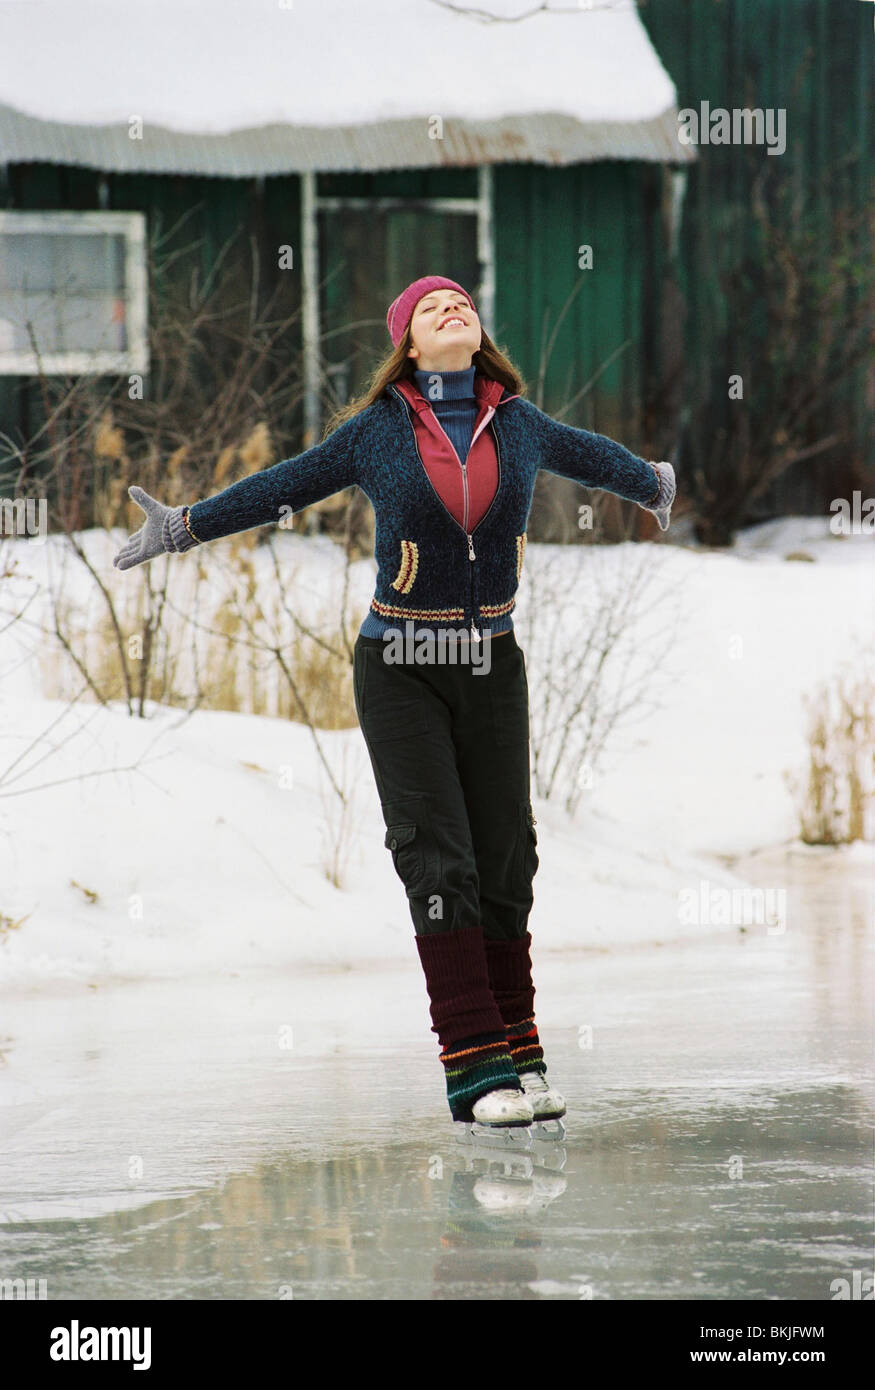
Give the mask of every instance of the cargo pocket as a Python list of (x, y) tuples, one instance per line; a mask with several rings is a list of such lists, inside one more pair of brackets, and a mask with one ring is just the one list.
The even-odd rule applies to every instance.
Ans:
[(539, 857), (537, 853), (537, 840), (536, 821), (530, 801), (519, 803), (519, 823), (517, 849), (515, 861), (514, 878), (516, 891), (525, 892), (529, 890), (533, 879), (539, 867)]
[(433, 893), (439, 891), (441, 875), (441, 858), (439, 846), (434, 838), (424, 805), (419, 806), (415, 821), (408, 813), (403, 819), (389, 811), (384, 846), (390, 850), (396, 872), (403, 883), (408, 897)]

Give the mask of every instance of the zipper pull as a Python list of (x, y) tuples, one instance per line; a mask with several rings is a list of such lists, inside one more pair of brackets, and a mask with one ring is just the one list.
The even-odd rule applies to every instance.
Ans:
[(481, 640), (479, 631), (475, 628), (474, 623), (472, 618), (471, 629), (471, 636), (473, 641), (478, 642)]
[(474, 552), (472, 535), (468, 533), (467, 538), (468, 542), (468, 546), (469, 560), (473, 561), (476, 557)]

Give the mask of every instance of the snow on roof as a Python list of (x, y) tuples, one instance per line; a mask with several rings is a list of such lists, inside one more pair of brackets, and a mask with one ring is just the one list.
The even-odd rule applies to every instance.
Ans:
[[(417, 121), (421, 148), (424, 124), (434, 115), (476, 133), (478, 123), (548, 117), (559, 145), (573, 133), (613, 126), (622, 143), (636, 126), (664, 136), (673, 150), (637, 150), (637, 157), (684, 159), (684, 147), (676, 140), (675, 91), (631, 0), (548, 0), (548, 9), (538, 12), (534, 0), (472, 0), (467, 13), (465, 0), (209, 0), (13, 0), (0, 0), (0, 104), (7, 119), (0, 123), (0, 159), (23, 159), (20, 147), (51, 135), (41, 123), (77, 127), (116, 126), (125, 140), (132, 116), (170, 132), (207, 137), (267, 126), (352, 134), (360, 140), (368, 132), (393, 131), (391, 123)], [(383, 166), (459, 162), (419, 148), (420, 159), (381, 151)], [(309, 167), (299, 153), (291, 153), (289, 167)], [(524, 151), (504, 158), (538, 157)], [(352, 167), (369, 165), (355, 156)]]

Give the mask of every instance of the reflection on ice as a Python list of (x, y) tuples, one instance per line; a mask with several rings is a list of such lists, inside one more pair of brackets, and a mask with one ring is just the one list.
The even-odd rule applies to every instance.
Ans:
[[(841, 887), (841, 912), (823, 881), (806, 897), (804, 873), (782, 864), (797, 907), (781, 937), (751, 931), (661, 948), (535, 955), (539, 1018), (550, 1073), (568, 1101), (566, 1141), (509, 1148), (456, 1142), (413, 950), (409, 970), (221, 977), (4, 1001), (5, 1066), (0, 1071), (0, 1278), (47, 1279), (48, 1298), (399, 1299), (669, 1298), (826, 1299), (832, 1282), (871, 1268), (871, 909), (867, 885)], [(277, 1048), (278, 1027), (292, 1021), (296, 1048)], [(578, 1046), (584, 1024), (593, 1046)]]

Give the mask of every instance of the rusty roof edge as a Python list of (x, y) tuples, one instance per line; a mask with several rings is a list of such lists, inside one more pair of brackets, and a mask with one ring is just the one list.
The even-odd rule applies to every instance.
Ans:
[(235, 177), (319, 171), (373, 171), (402, 168), (463, 167), (487, 163), (526, 162), (560, 165), (606, 159), (626, 159), (685, 164), (697, 159), (695, 148), (680, 143), (677, 107), (673, 106), (647, 121), (585, 123), (564, 113), (548, 112), (474, 121), (446, 117), (441, 140), (429, 137), (429, 120), (394, 120), (354, 126), (312, 127), (273, 124), (220, 133), (185, 132), (146, 123), (142, 138), (131, 138), (127, 124), (88, 125), (44, 120), (0, 103), (0, 162), (44, 162), (91, 167), (107, 171), (154, 173), (181, 173)]

